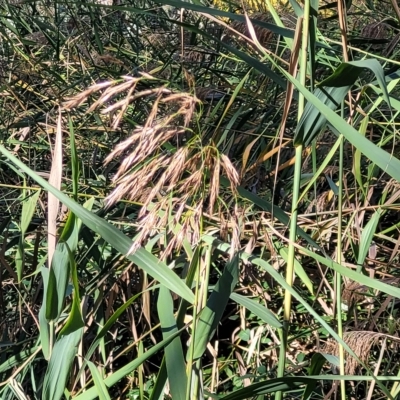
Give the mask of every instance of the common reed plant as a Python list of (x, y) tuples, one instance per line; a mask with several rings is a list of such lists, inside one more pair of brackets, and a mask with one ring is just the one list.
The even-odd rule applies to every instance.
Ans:
[[(338, 398), (395, 399), (399, 397), (398, 338), (399, 261), (398, 250), (400, 160), (398, 138), (398, 63), (399, 9), (393, 1), (324, 2), (315, 0), (289, 1), (284, 7), (268, 0), (258, 7), (251, 4), (129, 0), (123, 4), (96, 2), (0, 2), (1, 142), (0, 316), (3, 350), (0, 356), (1, 399), (204, 399), (309, 399)], [(383, 27), (376, 36), (371, 34), (373, 27)]]

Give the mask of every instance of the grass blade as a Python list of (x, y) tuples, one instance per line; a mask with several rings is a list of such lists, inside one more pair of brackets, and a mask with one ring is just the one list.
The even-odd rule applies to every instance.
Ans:
[[(45, 189), (55, 195), (62, 202), (88, 227), (100, 235), (105, 240), (113, 246), (116, 250), (122, 254), (128, 254), (132, 246), (132, 241), (119, 230), (105, 220), (85, 209), (79, 204), (52, 186), (9, 152), (2, 146), (0, 146), (0, 152), (16, 165)], [(162, 262), (141, 247), (136, 253), (126, 257), (145, 270), (150, 275), (181, 297), (192, 303), (194, 298), (193, 294), (181, 279)]]
[[(186, 396), (187, 379), (186, 378), (186, 367), (181, 342), (179, 337), (176, 337), (165, 349), (165, 360), (172, 399), (184, 400)], [(170, 335), (171, 335), (179, 331), (173, 313), (173, 301), (169, 290), (162, 286), (161, 286), (157, 303), (157, 307), (164, 339), (168, 339)]]
[(44, 378), (42, 400), (58, 400), (62, 398), (70, 371), (71, 366), (77, 352), (77, 348), (82, 336), (83, 329), (79, 329), (68, 335), (63, 336), (55, 343), (47, 370)]
[(94, 383), (97, 390), (99, 399), (102, 400), (111, 400), (111, 398), (100, 374), (96, 367), (91, 361), (87, 361), (87, 363), (91, 372)]
[(232, 293), (230, 296), (231, 299), (259, 317), (262, 321), (271, 326), (278, 329), (282, 327), (281, 323), (273, 313), (264, 306), (253, 300), (247, 297), (240, 295), (236, 293)]
[(234, 289), (238, 280), (239, 257), (236, 255), (226, 266), (211, 295), (205, 307), (200, 314), (195, 335), (194, 352), (193, 360), (195, 360), (202, 357), (208, 343), (214, 334), (216, 330), (228, 301), (228, 300)]
[[(107, 387), (110, 387), (129, 374), (140, 366), (144, 362), (150, 357), (158, 352), (170, 343), (181, 333), (183, 329), (178, 330), (180, 331), (174, 333), (166, 339), (163, 340), (139, 357), (134, 360), (104, 379), (104, 383), (105, 383)], [(97, 398), (97, 391), (94, 386), (83, 393), (75, 397), (74, 396), (74, 400), (91, 400)]]

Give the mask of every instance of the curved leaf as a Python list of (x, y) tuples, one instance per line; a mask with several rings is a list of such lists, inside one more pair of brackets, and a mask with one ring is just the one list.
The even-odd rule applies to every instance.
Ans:
[[(331, 113), (338, 108), (347, 93), (365, 69), (369, 69), (374, 73), (383, 92), (384, 97), (389, 105), (390, 101), (385, 82), (384, 73), (382, 67), (377, 60), (373, 59), (366, 60), (342, 63), (331, 76), (320, 83), (318, 88), (314, 91), (314, 95)], [(334, 124), (323, 109), (317, 103), (314, 99), (310, 100), (306, 94), (311, 94), (308, 90), (303, 87), (299, 82), (291, 77), (286, 72), (286, 75), (296, 86), (309, 101), (306, 106), (295, 133), (294, 142), (295, 146), (301, 145), (308, 146), (314, 139), (324, 126), (327, 120)], [(336, 119), (342, 119), (335, 114)]]
[(77, 348), (82, 336), (83, 329), (79, 329), (68, 335), (62, 337), (55, 343), (47, 370), (44, 378), (42, 400), (58, 400), (62, 398), (68, 377), (69, 377), (71, 366), (77, 352)]

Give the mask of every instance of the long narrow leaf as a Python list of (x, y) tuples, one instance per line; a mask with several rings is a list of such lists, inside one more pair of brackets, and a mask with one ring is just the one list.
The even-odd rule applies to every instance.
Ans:
[(111, 400), (111, 398), (105, 385), (103, 379), (100, 374), (96, 367), (92, 362), (88, 361), (87, 361), (89, 368), (91, 372), (94, 383), (97, 390), (99, 399), (102, 400)]
[[(349, 376), (333, 375), (315, 375), (317, 376), (294, 377), (287, 377), (272, 379), (256, 383), (244, 388), (238, 390), (226, 396), (220, 397), (220, 400), (243, 400), (253, 398), (262, 395), (279, 391), (285, 392), (292, 391), (307, 384), (323, 380), (336, 381), (344, 380), (345, 381), (370, 381), (375, 380), (370, 376), (359, 376), (353, 375)], [(386, 376), (380, 376), (375, 378), (378, 382), (391, 381), (400, 381), (400, 377)]]
[(226, 266), (212, 293), (209, 298), (205, 307), (200, 314), (199, 320), (195, 334), (194, 355), (194, 360), (202, 357), (208, 343), (214, 334), (220, 321), (230, 296), (232, 293), (238, 281), (238, 275), (239, 257), (236, 255)]
[[(178, 400), (185, 400), (186, 396), (187, 379), (186, 378), (186, 367), (181, 342), (179, 337), (176, 337), (165, 349), (165, 357), (168, 376), (172, 398)], [(164, 339), (166, 339), (170, 336), (178, 331), (177, 324), (173, 312), (173, 301), (169, 290), (162, 286), (160, 287), (157, 307)]]
[(42, 400), (58, 400), (62, 398), (70, 372), (72, 364), (77, 352), (77, 348), (82, 336), (83, 329), (79, 329), (69, 335), (63, 336), (57, 341), (53, 349), (49, 364), (44, 378)]
[[(97, 233), (120, 253), (127, 255), (132, 246), (132, 241), (118, 229), (103, 219), (87, 210), (63, 193), (59, 191), (38, 175), (2, 146), (0, 146), (0, 152), (33, 179), (46, 190), (52, 193), (72, 211), (84, 224)], [(153, 277), (181, 297), (193, 304), (194, 298), (193, 293), (177, 275), (167, 267), (167, 265), (141, 247), (135, 254), (128, 255), (126, 257), (142, 268)]]
[[(111, 387), (119, 381), (135, 370), (144, 362), (150, 357), (158, 352), (170, 343), (182, 332), (183, 328), (177, 332), (176, 332), (153, 347), (142, 355), (126, 365), (107, 377), (104, 382), (107, 387)], [(93, 387), (78, 396), (74, 397), (75, 400), (91, 400), (97, 398), (97, 392), (96, 387)]]
[(253, 300), (247, 297), (240, 295), (236, 293), (233, 293), (229, 296), (232, 300), (244, 307), (257, 316), (264, 322), (268, 324), (273, 327), (278, 329), (282, 327), (281, 323), (273, 313), (264, 306)]
[[(385, 82), (383, 69), (377, 60), (369, 59), (370, 60), (354, 61), (355, 62), (342, 63), (332, 75), (323, 81), (315, 91), (313, 95), (331, 111), (336, 110), (344, 98), (346, 94), (355, 83), (361, 74), (366, 69), (370, 69), (375, 75), (383, 92), (385, 99), (389, 105), (390, 101)], [(312, 142), (317, 134), (321, 131), (327, 120), (334, 125), (322, 109), (314, 103), (316, 101), (310, 101), (306, 106), (304, 112), (296, 130), (294, 141), (295, 146), (300, 144), (307, 146)], [(304, 91), (311, 93), (302, 87), (298, 81), (294, 80), (298, 88), (309, 101)], [(340, 118), (335, 114), (337, 118)]]
[(287, 78), (293, 82), (299, 91), (303, 94), (305, 98), (323, 114), (324, 114), (327, 120), (334, 129), (336, 134), (342, 134), (351, 144), (357, 148), (367, 157), (384, 171), (398, 181), (400, 181), (400, 161), (383, 150), (364, 137), (355, 129), (340, 117), (331, 109), (305, 88), (294, 78), (287, 74), (286, 73)]

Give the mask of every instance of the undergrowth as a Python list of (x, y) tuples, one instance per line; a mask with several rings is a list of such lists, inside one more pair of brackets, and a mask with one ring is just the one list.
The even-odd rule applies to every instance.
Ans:
[(399, 398), (399, 225), (400, 168), (398, 135), (399, 113), (399, 10), (396, 1), (298, 2), (198, 2), (129, 0), (122, 4), (103, 2), (43, 2), (0, 1), (1, 145), (0, 253), (1, 399), (227, 399), (362, 399)]

